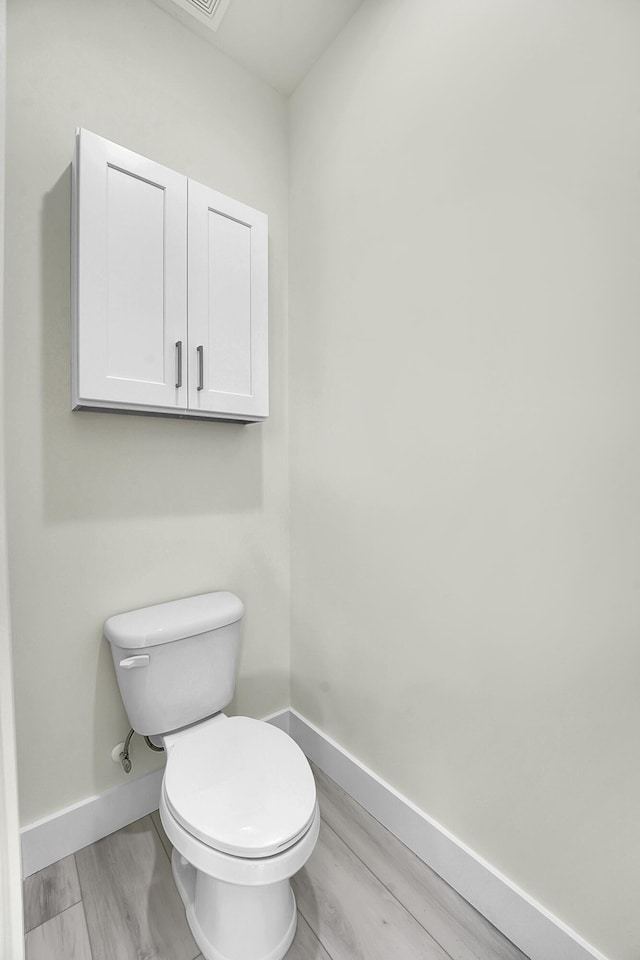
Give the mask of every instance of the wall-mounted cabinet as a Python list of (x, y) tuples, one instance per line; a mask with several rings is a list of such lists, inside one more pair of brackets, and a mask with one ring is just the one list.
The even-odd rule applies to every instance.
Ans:
[(83, 129), (77, 132), (73, 171), (73, 256), (72, 409), (95, 410), (241, 421), (263, 420), (268, 414), (268, 344), (267, 219), (266, 215)]

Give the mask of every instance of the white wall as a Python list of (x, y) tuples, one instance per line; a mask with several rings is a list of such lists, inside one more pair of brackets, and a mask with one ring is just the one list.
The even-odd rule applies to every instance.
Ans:
[(637, 960), (640, 929), (637, 895), (640, 884), (640, 766), (638, 762), (640, 629), (640, 4), (626, 0), (368, 0), (293, 96), (291, 112), (290, 328), (292, 507), (292, 705), (614, 960)]
[[(236, 709), (258, 717), (289, 704), (288, 470), (286, 352), (287, 212), (287, 117), (284, 99), (147, 0), (10, 0), (8, 28), (7, 288), (6, 351), (8, 495), (21, 813), (24, 824), (125, 780), (109, 752), (128, 730), (102, 628), (104, 618), (118, 611), (218, 588), (236, 590), (247, 606)], [(263, 425), (243, 426), (71, 412), (69, 378), (69, 242), (70, 164), (76, 126), (83, 126), (260, 209), (270, 216), (271, 419)], [(137, 742), (133, 777), (163, 762)]]

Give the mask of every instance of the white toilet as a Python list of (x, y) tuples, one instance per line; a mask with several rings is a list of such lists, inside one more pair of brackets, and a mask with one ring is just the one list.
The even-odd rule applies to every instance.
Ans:
[(316, 844), (320, 824), (314, 779), (304, 754), (291, 738), (274, 726), (245, 717), (226, 717), (221, 711), (233, 698), (239, 647), (239, 624), (244, 612), (243, 603), (232, 593), (216, 592), (140, 609), (112, 617), (105, 622), (105, 635), (110, 642), (122, 699), (133, 729), (166, 747), (167, 759), (160, 805), (162, 824), (173, 845), (172, 869), (193, 935), (206, 960), (280, 960), (288, 950), (296, 930), (296, 906), (289, 878), (305, 864)]

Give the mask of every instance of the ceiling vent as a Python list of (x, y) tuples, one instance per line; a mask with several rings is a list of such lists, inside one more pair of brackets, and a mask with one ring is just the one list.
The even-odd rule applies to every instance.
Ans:
[(218, 29), (231, 0), (156, 0), (161, 6), (183, 19), (180, 15), (181, 10), (188, 13), (201, 24), (214, 32)]

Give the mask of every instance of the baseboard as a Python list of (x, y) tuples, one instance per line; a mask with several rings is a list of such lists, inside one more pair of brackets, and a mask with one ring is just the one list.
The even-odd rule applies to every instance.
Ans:
[(130, 780), (100, 795), (90, 797), (21, 829), (23, 872), (25, 877), (73, 853), (149, 813), (158, 808), (163, 770), (161, 769), (136, 779)]
[[(158, 809), (163, 768), (138, 778), (128, 780), (100, 795), (90, 797), (27, 826), (21, 829), (23, 877), (28, 876)], [(288, 732), (289, 711), (284, 709), (263, 719)]]
[(472, 850), (394, 789), (296, 711), (289, 711), (289, 733), (308, 757), (362, 806), (424, 861), (532, 960), (607, 960), (607, 958)]
[[(389, 830), (431, 867), (532, 960), (608, 960), (605, 956), (439, 824), (423, 812), (295, 710), (286, 709), (263, 718), (291, 735), (308, 757)], [(67, 808), (26, 827), (21, 831), (23, 872), (27, 876), (158, 809), (163, 770), (158, 770)]]
[(289, 708), (286, 708), (264, 717), (263, 720), (281, 729), (288, 734), (290, 733), (290, 722), (291, 712)]

